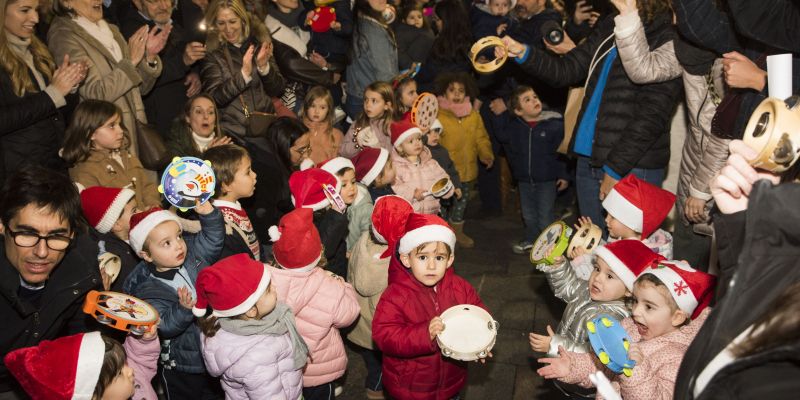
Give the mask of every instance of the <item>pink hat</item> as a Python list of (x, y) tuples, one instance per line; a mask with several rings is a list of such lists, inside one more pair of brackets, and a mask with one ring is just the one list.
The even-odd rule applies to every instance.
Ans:
[(43, 341), (36, 346), (17, 349), (7, 354), (4, 358), (5, 365), (29, 396), (34, 400), (63, 400), (77, 399), (88, 400), (92, 399), (102, 368), (105, 354), (105, 344), (99, 332), (92, 332), (63, 337), (51, 341), (47, 340)]
[(643, 239), (649, 237), (662, 223), (674, 205), (676, 197), (672, 193), (637, 178), (633, 174), (629, 174), (615, 185), (603, 201), (602, 205), (610, 215), (634, 231), (641, 233)]
[(689, 264), (684, 261), (669, 261), (662, 262), (643, 271), (642, 274), (650, 273), (656, 276), (667, 288), (680, 309), (689, 315), (693, 319), (697, 317), (709, 303), (713, 294), (716, 278), (712, 275), (693, 269)]
[(137, 255), (142, 249), (150, 232), (157, 226), (163, 222), (170, 221), (174, 221), (180, 225), (180, 221), (175, 214), (157, 207), (132, 215), (130, 221), (130, 228), (129, 239), (130, 243)]
[(199, 273), (196, 282), (197, 301), (192, 311), (195, 316), (202, 317), (206, 315), (206, 309), (210, 305), (213, 310), (212, 315), (219, 317), (233, 317), (243, 314), (253, 307), (269, 285), (271, 276), (264, 264), (253, 260), (245, 252), (227, 257), (204, 269)]
[(435, 215), (411, 213), (408, 217), (403, 236), (399, 241), (398, 252), (405, 255), (415, 248), (425, 243), (440, 241), (449, 245), (452, 251), (456, 242), (455, 234), (448, 224), (441, 218)]
[(398, 241), (404, 233), (409, 215), (413, 213), (413, 208), (409, 202), (400, 196), (394, 195), (387, 195), (378, 198), (375, 202), (371, 219), (372, 221), (371, 230), (377, 240), (388, 245), (387, 250), (381, 255), (381, 259), (391, 256)]
[(335, 176), (339, 171), (345, 168), (349, 168), (355, 170), (355, 166), (351, 160), (343, 157), (336, 157), (323, 162), (316, 167), (323, 169)]
[(309, 208), (315, 211), (321, 210), (331, 204), (326, 196), (322, 185), (330, 185), (338, 192), (341, 186), (339, 179), (334, 174), (319, 168), (309, 168), (309, 169), (292, 173), (289, 179), (289, 186), (291, 193), (291, 199), (294, 206), (300, 208)]
[(273, 252), (276, 261), (282, 268), (298, 271), (309, 271), (316, 267), (322, 255), (322, 246), (320, 237), (317, 229), (313, 223), (313, 212), (307, 208), (298, 208), (282, 216), (278, 226), (271, 226), (268, 231), (271, 239), (274, 243)]
[(366, 147), (352, 158), (352, 162), (355, 164), (356, 179), (365, 185), (369, 186), (381, 173), (389, 157), (389, 153), (386, 149)]
[(664, 260), (664, 257), (654, 252), (640, 241), (635, 239), (628, 239), (624, 240), (620, 240), (598, 247), (595, 254), (603, 259), (617, 276), (624, 284), (628, 290), (632, 290), (636, 278), (641, 274), (643, 270), (660, 260)]
[(94, 186), (85, 189), (80, 192), (83, 213), (89, 224), (101, 233), (108, 233), (112, 228), (122, 213), (127, 202), (135, 196), (135, 192), (126, 188), (115, 188), (98, 186)]
[(422, 132), (418, 127), (409, 121), (403, 120), (391, 122), (390, 130), (391, 132), (391, 140), (394, 147), (397, 148), (407, 139), (416, 134), (421, 134)]

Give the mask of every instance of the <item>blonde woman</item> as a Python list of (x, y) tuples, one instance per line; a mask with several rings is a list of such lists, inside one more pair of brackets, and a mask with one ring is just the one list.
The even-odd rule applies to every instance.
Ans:
[(65, 167), (58, 156), (58, 150), (63, 140), (65, 124), (58, 110), (66, 104), (65, 96), (86, 76), (86, 65), (79, 63), (70, 63), (69, 58), (62, 58), (58, 69), (47, 48), (35, 35), (35, 27), (39, 20), (37, 9), (39, 0), (0, 0), (0, 18), (5, 22), (0, 39), (0, 135), (0, 182), (26, 164), (36, 164), (63, 171)]

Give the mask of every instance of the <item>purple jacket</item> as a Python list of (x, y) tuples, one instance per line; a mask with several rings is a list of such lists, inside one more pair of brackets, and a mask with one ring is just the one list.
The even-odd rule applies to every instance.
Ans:
[(226, 395), (226, 399), (246, 399), (295, 400), (300, 399), (302, 391), (302, 369), (294, 369), (293, 349), (288, 332), (280, 336), (258, 335), (240, 336), (221, 329), (212, 337), (202, 337), (203, 357), (208, 371), (213, 377), (221, 376), (221, 383)]

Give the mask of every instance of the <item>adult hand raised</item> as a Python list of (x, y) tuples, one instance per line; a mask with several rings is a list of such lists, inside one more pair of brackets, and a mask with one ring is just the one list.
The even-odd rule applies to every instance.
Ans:
[(168, 24), (160, 28), (154, 26), (150, 30), (147, 36), (146, 45), (146, 57), (149, 62), (154, 61), (159, 53), (162, 51), (166, 44), (172, 28), (172, 24)]
[(250, 45), (244, 55), (242, 59), (242, 65), (241, 72), (244, 77), (252, 77), (253, 61), (253, 55), (255, 50), (253, 45)]
[(148, 27), (144, 25), (131, 35), (128, 40), (128, 44), (130, 53), (130, 60), (133, 65), (138, 65), (145, 56), (147, 35), (148, 35)]
[[(508, 36), (506, 36), (501, 39), (505, 46), (506, 47), (505, 51), (507, 52), (509, 57), (519, 57), (527, 50), (527, 46), (520, 43)], [(495, 47), (495, 56), (500, 58), (503, 54), (503, 49), (499, 47)]]
[(619, 11), (620, 15), (625, 15), (634, 12), (638, 12), (636, 0), (611, 0), (611, 2)]
[(256, 56), (256, 65), (259, 70), (263, 70), (268, 67), (268, 63), (269, 59), (272, 55), (273, 48), (273, 44), (271, 42), (267, 42), (261, 44), (258, 52)]
[(85, 63), (70, 63), (68, 54), (65, 54), (61, 65), (55, 70), (52, 81), (53, 86), (62, 96), (66, 96), (68, 94), (84, 79), (85, 79), (88, 68)]
[(767, 81), (767, 72), (758, 67), (754, 62), (747, 57), (735, 51), (723, 54), (723, 70), (725, 81), (730, 87), (739, 88), (749, 88), (759, 91), (763, 90)]

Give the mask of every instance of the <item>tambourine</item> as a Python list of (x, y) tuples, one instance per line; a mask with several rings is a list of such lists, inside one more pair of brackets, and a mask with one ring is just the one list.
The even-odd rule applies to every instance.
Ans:
[(329, 184), (322, 184), (322, 188), (325, 195), (329, 202), (333, 208), (341, 213), (345, 213), (347, 206), (340, 194), (335, 187)]
[(319, 6), (313, 10), (309, 18), (307, 18), (306, 23), (310, 27), (313, 32), (322, 33), (329, 31), (331, 28), (331, 24), (336, 21), (336, 14), (334, 8), (327, 6)]
[(436, 340), (444, 356), (463, 361), (472, 361), (482, 358), (486, 358), (495, 344), (499, 325), (487, 311), (480, 307), (468, 304), (455, 305), (443, 312), (440, 316), (444, 324), (444, 330), (436, 336)]
[(107, 291), (100, 292), (93, 290), (86, 295), (83, 307), (84, 313), (91, 315), (99, 322), (116, 329), (130, 332), (136, 335), (142, 335), (159, 320), (159, 314), (157, 310), (146, 302), (138, 298), (122, 293)]
[(532, 263), (536, 265), (541, 264), (552, 265), (556, 258), (564, 254), (568, 247), (570, 241), (569, 238), (572, 233), (572, 229), (562, 221), (557, 221), (545, 228), (534, 243), (530, 253), (530, 259)]
[(193, 157), (175, 157), (166, 169), (162, 176), (158, 191), (164, 195), (168, 202), (183, 211), (196, 207), (198, 199), (201, 205), (210, 199), (214, 192), (216, 180), (214, 172), (209, 162)]
[(453, 184), (451, 180), (447, 177), (438, 180), (434, 183), (424, 195), (431, 195), (437, 198), (443, 197), (444, 196), (453, 189)]
[[(505, 45), (499, 37), (495, 36), (487, 36), (474, 43), (469, 52), (470, 59), (476, 71), (483, 73), (490, 73), (500, 68), (508, 60), (508, 53)], [(478, 61), (479, 56), (483, 50), (494, 47), (500, 47), (504, 49), (503, 53), (501, 56), (490, 61), (482, 62)]]
[(584, 226), (580, 229), (574, 232), (569, 243), (567, 254), (570, 254), (576, 248), (580, 247), (584, 249), (589, 253), (600, 244), (602, 237), (602, 230), (596, 225), (592, 224), (588, 224), (588, 226)]
[(631, 340), (619, 321), (607, 314), (602, 314), (590, 321), (587, 321), (586, 325), (591, 346), (601, 362), (612, 371), (617, 374), (622, 373), (629, 378), (636, 363), (628, 358), (628, 352)]
[(387, 4), (385, 9), (381, 12), (381, 15), (387, 25), (389, 25), (393, 23), (396, 17), (396, 12), (395, 8), (391, 5)]
[(435, 95), (427, 92), (424, 92), (416, 98), (412, 106), (410, 114), (411, 122), (424, 131), (428, 130), (437, 118), (439, 108), (438, 101)]
[(745, 130), (743, 141), (754, 150), (758, 151), (758, 156), (749, 163), (754, 167), (777, 173), (785, 171), (791, 167), (800, 157), (800, 96), (793, 96), (785, 101), (773, 98), (768, 98), (761, 102), (751, 116)]
[(419, 73), (422, 64), (419, 62), (414, 62), (408, 69), (401, 71), (398, 75), (394, 77), (392, 81), (392, 85), (393, 89), (396, 89), (400, 82), (406, 79), (412, 79)]

